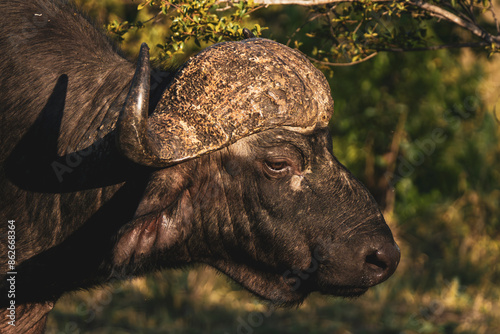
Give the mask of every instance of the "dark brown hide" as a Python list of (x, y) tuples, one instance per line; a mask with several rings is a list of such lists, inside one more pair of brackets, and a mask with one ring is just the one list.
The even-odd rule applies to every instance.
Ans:
[[(162, 269), (202, 262), (217, 268), (260, 297), (281, 304), (297, 304), (313, 291), (340, 296), (356, 296), (391, 276), (399, 261), (399, 250), (376, 204), (366, 189), (334, 158), (327, 126), (333, 105), (326, 79), (300, 53), (270, 41), (259, 39), (217, 45), (203, 52), (175, 74), (154, 71), (150, 85), (145, 57), (141, 57), (134, 80), (134, 64), (125, 59), (101, 32), (64, 0), (0, 0), (0, 190), (0, 236), (7, 236), (8, 220), (15, 220), (16, 244), (16, 327), (33, 333), (42, 333), (47, 313), (62, 294)], [(0, 316), (8, 313), (7, 245), (2, 239), (0, 249)], [(146, 146), (135, 139), (152, 138), (159, 164), (135, 158)], [(122, 142), (118, 119), (131, 110), (140, 117), (128, 123)], [(2, 332), (17, 332), (15, 327), (1, 327)], [(123, 150), (123, 142), (133, 148)]]
[[(325, 130), (318, 130), (308, 134), (276, 129), (250, 136), (224, 149), (183, 164), (182, 169), (188, 168), (195, 173), (180, 172), (181, 166), (155, 172), (138, 209), (137, 218), (124, 228), (121, 239), (117, 245), (114, 258), (117, 272), (127, 272), (145, 263), (181, 259), (186, 262), (203, 262), (218, 268), (257, 295), (281, 304), (292, 304), (300, 302), (312, 291), (345, 296), (359, 295), (369, 287), (384, 281), (394, 272), (399, 261), (399, 251), (376, 203), (366, 189), (336, 160), (331, 151), (330, 134)], [(175, 191), (165, 193), (161, 190), (166, 187)]]

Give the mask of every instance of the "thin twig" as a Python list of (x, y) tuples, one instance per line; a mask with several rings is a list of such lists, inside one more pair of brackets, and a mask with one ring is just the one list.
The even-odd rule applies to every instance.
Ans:
[(495, 13), (494, 6), (492, 0), (489, 0), (489, 5), (490, 3), (489, 9), (492, 14), (494, 21), (496, 25), (497, 33), (500, 34), (500, 25)]
[[(224, 1), (226, 4), (226, 6), (222, 8), (216, 8), (215, 11), (220, 12), (228, 10), (232, 8), (233, 7), (233, 3), (230, 1)], [(219, 2), (222, 3), (224, 2)]]
[(376, 56), (380, 52), (397, 52), (420, 51), (430, 51), (435, 50), (455, 48), (470, 47), (483, 47), (489, 45), (488, 43), (484, 42), (477, 43), (464, 43), (460, 44), (440, 45), (424, 47), (416, 48), (383, 48), (377, 49), (377, 51), (362, 59), (354, 62), (346, 63), (335, 63), (324, 61), (318, 60), (312, 57), (308, 57), (311, 61), (322, 65), (339, 67), (340, 66), (350, 66), (358, 64), (366, 61)]
[(303, 29), (306, 25), (315, 20), (319, 17), (325, 15), (321, 13), (315, 15), (309, 19), (295, 30), (293, 34), (291, 35), (286, 44), (288, 47), (291, 41), (293, 37), (294, 38), (297, 33)]
[(248, 15), (254, 12), (263, 8), (267, 8), (269, 6), (265, 4), (258, 6), (244, 14), (247, 15)]
[[(465, 13), (460, 12), (462, 11), (456, 10), (449, 2), (443, 5), (449, 8), (450, 8), (452, 13), (461, 17), (466, 20), (470, 21), (471, 23), (476, 24), (475, 19), (473, 12), (473, 7), (468, 6), (463, 2), (465, 1), (459, 1), (458, 3)], [(472, 2), (472, 0), (471, 0), (471, 4)]]
[(149, 22), (153, 20), (159, 16), (161, 13), (162, 15), (162, 11), (158, 11), (160, 12), (157, 12), (154, 16), (147, 20), (142, 22), (144, 24)]
[(470, 3), (469, 9), (469, 13), (472, 20), (474, 24), (478, 24), (477, 23), (475, 19), (474, 10), (474, 0), (469, 0), (469, 5)]
[(396, 52), (419, 51), (430, 51), (444, 49), (461, 48), (468, 47), (472, 48), (483, 47), (490, 45), (486, 42), (479, 42), (477, 43), (471, 43), (449, 44), (431, 46), (414, 48), (377, 48), (376, 50), (381, 52), (385, 51), (390, 52)]
[(327, 12), (328, 24), (329, 29), (330, 33), (332, 39), (335, 44), (339, 44), (338, 40), (334, 31), (333, 18), (332, 20), (331, 15), (333, 15), (337, 16), (337, 15), (336, 11), (332, 10), (335, 8), (333, 6), (331, 10)]
[(366, 61), (374, 57), (379, 53), (377, 52), (375, 52), (360, 60), (348, 63), (335, 63), (324, 61), (318, 60), (312, 57), (307, 56), (312, 62), (317, 63), (323, 65), (329, 66), (342, 67), (355, 65)]
[(355, 29), (352, 33), (353, 37), (355, 35), (358, 30), (362, 25), (364, 22), (364, 20), (360, 20), (359, 24), (357, 25)]

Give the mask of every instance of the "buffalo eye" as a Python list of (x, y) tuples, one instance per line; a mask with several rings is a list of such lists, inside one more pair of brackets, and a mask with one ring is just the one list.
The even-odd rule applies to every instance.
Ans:
[(266, 161), (266, 163), (267, 167), (275, 171), (279, 171), (285, 169), (288, 165), (289, 164), (285, 161)]
[(280, 177), (288, 175), (291, 170), (291, 165), (288, 161), (284, 160), (268, 160), (264, 161), (264, 169), (266, 173), (267, 174), (272, 177)]

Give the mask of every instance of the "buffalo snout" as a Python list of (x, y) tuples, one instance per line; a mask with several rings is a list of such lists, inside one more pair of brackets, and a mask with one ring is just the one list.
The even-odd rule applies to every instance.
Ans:
[(318, 247), (319, 251), (315, 252), (319, 264), (315, 280), (311, 281), (310, 291), (319, 291), (320, 293), (340, 296), (353, 297), (361, 295), (369, 288), (381, 283), (386, 280), (395, 272), (400, 260), (400, 249), (391, 236), (384, 233), (362, 237), (356, 240), (338, 241), (327, 243), (323, 243)]
[(397, 244), (393, 241), (387, 241), (383, 241), (365, 245), (366, 246), (360, 250), (358, 262), (363, 263), (362, 269), (364, 278), (365, 276), (367, 281), (372, 287), (386, 280), (395, 272), (400, 260), (400, 250)]

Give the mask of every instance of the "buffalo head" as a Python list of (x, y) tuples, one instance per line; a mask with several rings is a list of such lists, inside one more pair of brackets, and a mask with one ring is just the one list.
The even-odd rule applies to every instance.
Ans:
[(327, 80), (301, 53), (274, 42), (261, 39), (250, 39), (242, 42), (222, 43), (207, 49), (189, 61), (175, 75), (159, 103), (148, 117), (149, 67), (147, 47), (143, 45), (133, 83), (118, 122), (116, 139), (119, 150), (132, 161), (153, 168), (146, 190), (133, 220), (122, 228), (113, 252), (115, 270), (129, 270), (131, 266), (140, 271), (157, 264), (172, 266), (195, 262), (207, 263), (223, 272), (257, 295), (281, 304), (298, 303), (312, 291), (341, 296), (356, 296), (388, 278), (395, 270), (399, 262), (400, 252), (375, 201), (366, 189), (333, 155), (330, 135), (327, 126), (334, 109)]

